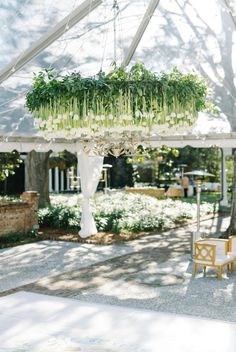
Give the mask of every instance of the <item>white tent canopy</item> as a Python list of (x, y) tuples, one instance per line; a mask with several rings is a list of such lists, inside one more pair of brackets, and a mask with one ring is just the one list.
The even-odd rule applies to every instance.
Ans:
[[(78, 70), (85, 75), (94, 75), (101, 69), (108, 71), (114, 58), (113, 19), (113, 0), (93, 1), (89, 0), (88, 15), (83, 18), (71, 27), (72, 13), (83, 4), (85, 0), (77, 0), (70, 2), (63, 0), (59, 2), (46, 1), (6, 0), (0, 7), (1, 28), (0, 41), (1, 46), (0, 71), (5, 72), (9, 64), (15, 60), (15, 66), (9, 77), (0, 86), (0, 134), (37, 136), (37, 132), (33, 126), (33, 119), (24, 107), (26, 93), (32, 83), (33, 73), (46, 68), (54, 68), (59, 72), (65, 73)], [(236, 109), (235, 70), (235, 27), (234, 16), (236, 5), (235, 1), (215, 0), (176, 0), (158, 1), (150, 0), (117, 0), (120, 11), (117, 20), (117, 65), (121, 64), (125, 59), (140, 24), (145, 20), (144, 15), (152, 2), (158, 4), (133, 56), (131, 64), (137, 61), (141, 61), (150, 69), (154, 71), (168, 70), (176, 66), (185, 71), (194, 71), (206, 77), (213, 90), (213, 96), (222, 113), (216, 118), (208, 115), (204, 117), (204, 125), (200, 122), (198, 128), (203, 134), (236, 132), (235, 113)], [(19, 70), (15, 71), (19, 57), (32, 47), (62, 22), (67, 15), (67, 24), (60, 33), (61, 37), (54, 36), (54, 41)], [(98, 6), (92, 6), (96, 2)]]
[[(163, 137), (153, 136), (149, 141), (139, 141), (153, 147), (158, 147), (164, 144), (173, 147), (182, 147), (189, 145), (197, 147), (215, 146), (236, 148), (236, 90), (234, 77), (236, 69), (235, 21), (236, 1), (216, 0), (169, 0), (165, 1), (151, 0), (75, 0), (71, 2), (64, 0), (55, 2), (51, 1), (6, 0), (0, 7), (1, 30), (0, 41), (1, 48), (0, 69), (0, 152), (16, 150), (26, 152), (33, 149), (37, 151), (58, 151), (66, 149), (75, 152), (81, 151), (81, 141), (58, 140), (49, 142), (40, 138), (34, 127), (32, 117), (25, 108), (25, 95), (32, 83), (33, 74), (45, 68), (55, 68), (58, 72), (63, 73), (79, 70), (83, 75), (95, 75), (99, 70), (108, 71), (116, 53), (117, 65), (128, 64), (132, 57), (131, 64), (135, 61), (140, 61), (153, 71), (169, 70), (176, 66), (185, 71), (194, 71), (206, 77), (213, 91), (213, 97), (220, 110), (219, 116), (201, 115), (192, 135)], [(117, 42), (114, 38), (114, 18), (116, 18)], [(114, 14), (114, 9), (118, 4), (119, 10), (118, 15)], [(93, 190), (97, 179), (95, 176), (92, 188)], [(89, 209), (87, 202), (84, 208)]]

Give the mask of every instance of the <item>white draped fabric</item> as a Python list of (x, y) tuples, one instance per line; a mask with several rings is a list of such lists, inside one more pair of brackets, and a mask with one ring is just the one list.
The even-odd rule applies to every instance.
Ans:
[(80, 226), (81, 224), (81, 230), (78, 234), (83, 238), (85, 238), (97, 233), (97, 230), (90, 205), (90, 197), (93, 196), (96, 191), (98, 185), (102, 170), (103, 164), (103, 157), (99, 156), (90, 156), (82, 151), (78, 155), (78, 165), (80, 177), (81, 185), (81, 189), (83, 197), (82, 204), (82, 216)]

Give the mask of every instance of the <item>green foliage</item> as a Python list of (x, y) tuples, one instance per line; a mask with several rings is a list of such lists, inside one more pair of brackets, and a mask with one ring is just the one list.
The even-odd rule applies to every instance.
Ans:
[[(165, 200), (158, 200), (154, 198), (143, 195), (137, 195), (121, 193), (111, 195), (100, 195), (96, 200), (96, 208), (94, 208), (94, 215), (96, 224), (99, 231), (117, 233), (124, 232), (135, 232), (146, 231), (163, 230), (187, 220), (195, 218), (196, 214), (196, 204), (189, 204), (178, 200), (174, 201), (169, 199)], [(53, 206), (39, 210), (39, 223), (41, 227), (64, 228), (72, 230), (80, 230), (81, 208), (76, 198), (71, 202), (67, 196), (55, 196), (52, 200)], [(213, 205), (205, 203), (201, 205), (201, 212), (202, 216), (212, 212), (216, 209)]]
[(233, 182), (233, 157), (231, 156), (227, 156), (226, 159), (226, 163), (227, 175), (226, 173), (227, 178), (227, 182), (229, 186), (231, 186)]
[(8, 234), (0, 236), (0, 247), (2, 244), (4, 248), (4, 245), (16, 243), (24, 243), (30, 240), (36, 239), (37, 237), (37, 231), (36, 231), (32, 229), (25, 234), (18, 232)]
[(98, 226), (99, 231), (103, 231), (106, 232), (110, 231), (114, 233), (118, 233), (122, 230), (122, 226), (120, 226), (120, 220), (122, 220), (124, 216), (122, 209), (114, 209), (111, 213), (107, 212), (103, 210), (95, 215), (95, 220), (97, 228)]
[(59, 167), (60, 170), (64, 170), (77, 165), (77, 157), (73, 154), (65, 150), (65, 151), (54, 154), (49, 158), (49, 164), (50, 168)]
[(22, 199), (18, 197), (12, 196), (0, 196), (0, 205), (2, 201), (2, 203), (9, 202), (22, 202)]
[(153, 149), (144, 147), (139, 145), (137, 152), (134, 156), (127, 159), (127, 163), (133, 165), (133, 179), (134, 183), (142, 181), (149, 183), (156, 184), (159, 177), (159, 167), (160, 163), (165, 164), (163, 165), (171, 166), (171, 157), (179, 157), (179, 150), (175, 148), (171, 148), (167, 146), (163, 146), (160, 148)]
[(112, 156), (109, 156), (104, 158), (104, 164), (111, 164), (112, 168), (109, 169), (108, 174), (109, 180), (109, 184), (111, 188), (122, 188), (126, 186), (133, 186), (133, 168), (131, 164), (127, 162), (127, 156), (121, 156), (117, 158), (116, 158)]
[(132, 158), (128, 158), (127, 163), (134, 164), (141, 164), (146, 160), (152, 160), (163, 161), (169, 154), (175, 157), (179, 157), (179, 150), (175, 148), (171, 148), (167, 146), (163, 145), (162, 147), (153, 149), (154, 148), (146, 148), (143, 146), (139, 146), (136, 153), (135, 154)]
[(220, 156), (219, 149), (215, 147), (209, 148), (194, 148), (187, 146), (184, 148), (178, 149), (180, 155), (176, 156), (169, 153), (166, 157), (166, 162), (161, 164), (160, 165), (160, 172), (163, 177), (166, 173), (170, 173), (174, 177), (177, 169), (178, 171), (178, 165), (182, 164), (186, 164), (187, 166), (184, 171), (201, 170), (206, 170), (216, 176), (215, 178), (211, 177), (210, 181), (214, 182), (219, 181), (220, 177)]
[(107, 74), (102, 72), (93, 77), (84, 78), (78, 73), (74, 73), (61, 77), (55, 76), (53, 71), (47, 70), (35, 75), (32, 89), (26, 95), (26, 105), (36, 118), (37, 125), (41, 130), (50, 132), (63, 131), (73, 130), (72, 136), (78, 132), (78, 128), (83, 128), (86, 134), (86, 127), (96, 132), (105, 126), (107, 130), (118, 125), (123, 128), (134, 124), (146, 128), (150, 128), (156, 124), (166, 124), (171, 127), (175, 125), (191, 125), (196, 118), (198, 112), (208, 108), (207, 96), (208, 92), (205, 82), (198, 76), (194, 74), (184, 74), (175, 68), (169, 73), (154, 74), (138, 63), (132, 67), (129, 72), (121, 68), (115, 68)]
[(13, 153), (0, 153), (0, 181), (4, 181), (7, 177), (14, 174), (15, 173), (15, 169), (19, 167), (22, 161), (20, 158), (20, 154), (16, 151), (11, 152)]
[(66, 229), (71, 228), (69, 229), (79, 228), (80, 221), (81, 217), (80, 210), (77, 208), (72, 208), (65, 205), (58, 205), (56, 206), (52, 206), (40, 209), (39, 212), (39, 225), (42, 227), (48, 227)]

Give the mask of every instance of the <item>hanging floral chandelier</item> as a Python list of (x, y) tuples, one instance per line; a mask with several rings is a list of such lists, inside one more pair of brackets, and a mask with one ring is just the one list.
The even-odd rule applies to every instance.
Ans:
[(101, 72), (95, 77), (83, 78), (78, 72), (62, 77), (56, 77), (52, 71), (45, 71), (35, 75), (32, 89), (26, 95), (26, 105), (35, 118), (35, 125), (46, 139), (58, 138), (77, 139), (84, 141), (93, 141), (99, 145), (103, 141), (112, 140), (113, 145), (115, 140), (131, 140), (136, 142), (140, 139), (147, 139), (154, 135), (171, 135), (185, 132), (191, 128), (197, 118), (198, 112), (207, 109), (210, 105), (207, 101), (208, 89), (203, 79), (194, 74), (184, 74), (176, 69), (169, 73), (154, 74), (140, 64), (135, 64), (129, 72), (121, 68), (115, 68), (107, 74)]

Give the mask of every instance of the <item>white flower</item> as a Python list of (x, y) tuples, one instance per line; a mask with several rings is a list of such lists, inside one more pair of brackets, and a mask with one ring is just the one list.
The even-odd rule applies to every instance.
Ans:
[(79, 119), (79, 117), (76, 113), (73, 117), (74, 122), (75, 121), (78, 121)]
[(67, 115), (65, 114), (63, 114), (63, 120), (67, 120)]
[(152, 112), (149, 113), (150, 118), (154, 118), (154, 113)]
[(88, 115), (87, 116), (88, 121), (89, 120), (96, 119), (95, 115), (91, 112), (90, 111)]

